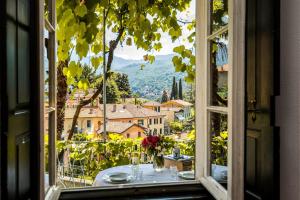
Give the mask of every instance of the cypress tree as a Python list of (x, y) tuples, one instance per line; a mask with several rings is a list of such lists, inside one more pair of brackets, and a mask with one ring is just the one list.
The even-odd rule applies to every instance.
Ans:
[(178, 85), (176, 81), (175, 86), (175, 88), (174, 92), (175, 90), (174, 99), (178, 99)]
[(183, 100), (181, 99), (183, 99), (182, 86), (182, 81), (180, 78), (179, 83), (179, 92), (178, 90), (179, 94), (178, 95), (179, 99)]
[(175, 89), (176, 84), (175, 75), (173, 78), (173, 82), (172, 87), (170, 99), (175, 99), (175, 92), (176, 94)]
[(162, 95), (161, 102), (162, 103), (169, 101), (168, 100), (168, 95), (166, 91), (164, 90)]

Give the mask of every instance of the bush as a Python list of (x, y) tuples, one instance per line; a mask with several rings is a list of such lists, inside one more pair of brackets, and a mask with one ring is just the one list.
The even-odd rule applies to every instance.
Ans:
[[(142, 138), (133, 139), (129, 138), (128, 139), (116, 134), (110, 134), (109, 139), (106, 143), (97, 141), (90, 140), (84, 141), (58, 141), (57, 148), (58, 154), (63, 151), (69, 153), (70, 162), (75, 165), (82, 166), (85, 175), (94, 179), (99, 172), (103, 170), (108, 168), (122, 165), (126, 165), (130, 164), (131, 153), (135, 145), (140, 146), (139, 151), (141, 152), (145, 151), (140, 147)], [(181, 150), (182, 154), (193, 156), (195, 151), (195, 143), (194, 130), (189, 135), (189, 140), (182, 142), (176, 142), (170, 138), (167, 139), (173, 144), (177, 143)], [(167, 154), (171, 154), (174, 147), (170, 146), (167, 150)], [(78, 138), (86, 138), (83, 134)]]

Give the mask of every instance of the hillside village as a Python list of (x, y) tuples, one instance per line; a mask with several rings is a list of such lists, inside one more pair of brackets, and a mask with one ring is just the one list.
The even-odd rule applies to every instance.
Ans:
[[(161, 103), (153, 101), (148, 101), (141, 104), (134, 104), (134, 102), (126, 101), (125, 99), (124, 103), (112, 104), (107, 104), (106, 111), (107, 109), (107, 123), (106, 127), (107, 133), (113, 133), (122, 135), (125, 138), (135, 138), (140, 137), (142, 138), (149, 134), (154, 135), (162, 134), (165, 135), (169, 135), (173, 134), (169, 124), (175, 121), (182, 121), (186, 120), (192, 116), (192, 104), (183, 100), (177, 99), (179, 100), (168, 100), (167, 102)], [(97, 101), (82, 108), (78, 119), (75, 133), (88, 133), (95, 139), (102, 139), (104, 118), (103, 115), (103, 104), (101, 104)], [(84, 93), (76, 93), (73, 98), (68, 99), (65, 111), (65, 119), (63, 137), (67, 137), (67, 132), (71, 127), (72, 122), (76, 108), (82, 98), (86, 97)]]

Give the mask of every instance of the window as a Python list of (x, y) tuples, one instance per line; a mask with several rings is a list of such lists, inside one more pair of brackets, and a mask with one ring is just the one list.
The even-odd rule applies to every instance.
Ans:
[[(243, 186), (243, 153), (238, 152), (244, 152), (243, 148), (244, 128), (244, 122), (236, 116), (243, 116), (244, 108), (243, 109), (244, 101), (243, 97), (244, 87), (243, 76), (244, 78), (244, 44), (244, 28), (245, 1), (220, 0), (222, 1), (211, 0), (213, 1), (198, 1), (197, 11), (198, 15), (197, 20), (197, 48), (199, 53), (199, 57), (204, 59), (197, 59), (196, 76), (196, 115), (203, 115), (196, 122), (197, 137), (196, 144), (196, 170), (196, 177), (201, 180), (202, 184), (218, 199), (227, 199), (234, 196), (234, 199), (243, 199), (243, 188), (238, 186)], [(224, 181), (220, 181), (216, 176), (216, 171), (222, 168), (224, 171)], [(223, 145), (217, 145), (219, 139), (222, 140)]]
[(162, 134), (162, 128), (160, 128), (160, 134)]
[(138, 137), (141, 137), (141, 132), (138, 132)]
[(143, 126), (144, 124), (144, 120), (138, 120), (138, 125)]
[(87, 120), (87, 128), (90, 129), (91, 127), (91, 120)]
[(162, 124), (162, 118), (160, 118), (160, 124)]
[[(197, 46), (200, 59), (197, 59), (196, 76), (196, 109), (201, 117), (198, 117), (196, 123), (197, 130), (196, 157), (196, 178), (202, 182), (204, 186), (208, 188), (215, 197), (225, 199), (227, 195), (232, 196), (232, 194), (236, 194), (239, 187), (232, 188), (232, 182), (239, 179), (237, 177), (242, 175), (243, 167), (235, 165), (235, 161), (241, 160), (242, 156), (243, 150), (239, 151), (237, 147), (242, 148), (241, 142), (243, 138), (241, 132), (243, 133), (242, 125), (237, 129), (237, 122), (233, 122), (233, 116), (238, 116), (243, 109), (243, 101), (242, 94), (236, 94), (231, 91), (243, 91), (243, 84), (238, 84), (235, 82), (242, 73), (243, 67), (243, 55), (235, 56), (237, 52), (243, 52), (243, 46), (240, 41), (233, 42), (232, 38), (238, 35), (242, 38), (243, 31), (237, 32), (233, 27), (233, 23), (236, 16), (233, 16), (232, 8), (228, 10), (224, 8), (224, 15), (221, 16), (222, 20), (216, 18), (210, 8), (214, 7), (207, 2), (215, 3), (214, 1), (197, 1), (197, 12), (199, 13), (197, 21)], [(213, 179), (215, 165), (221, 164), (227, 169), (223, 175), (228, 177), (227, 183), (219, 183)], [(216, 50), (219, 48), (227, 49), (228, 53), (227, 66), (216, 64), (218, 57)], [(215, 138), (220, 136), (223, 137), (225, 146), (228, 151), (224, 151), (219, 154), (215, 150), (213, 144)], [(242, 10), (242, 3), (235, 2), (238, 7)], [(138, 125), (144, 125), (144, 120), (138, 120)], [(238, 105), (241, 110), (233, 109), (233, 105)], [(156, 127), (153, 131), (153, 135), (157, 135)], [(154, 124), (158, 124), (158, 119), (154, 119)], [(125, 137), (130, 138), (130, 134), (128, 132)], [(207, 26), (208, 21), (212, 21), (211, 25)], [(214, 82), (214, 77), (217, 77), (218, 82)], [(230, 172), (235, 169), (236, 175)], [(153, 121), (149, 118), (149, 125)], [(236, 154), (232, 152), (240, 152), (240, 155)], [(163, 131), (160, 127), (160, 135)], [(148, 132), (152, 135), (152, 129)], [(162, 124), (162, 117), (159, 122)], [(208, 15), (209, 10), (212, 14)], [(225, 3), (222, 1), (225, 8)], [(239, 56), (239, 59), (234, 58)], [(239, 20), (243, 18), (239, 17)], [(229, 19), (229, 21), (225, 23)]]

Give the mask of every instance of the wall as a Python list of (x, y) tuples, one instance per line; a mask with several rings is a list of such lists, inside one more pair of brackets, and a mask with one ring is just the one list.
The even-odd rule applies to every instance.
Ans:
[(300, 49), (300, 27), (299, 23), (300, 15), (300, 0), (281, 0), (281, 19), (280, 23), (281, 29), (280, 36), (281, 34), (280, 71), (280, 96), (277, 102), (277, 110), (276, 117), (277, 125), (280, 126), (280, 196), (282, 200), (295, 199), (300, 199), (300, 125)]
[(142, 133), (141, 134), (142, 139), (143, 138), (147, 136), (144, 134), (144, 129), (141, 128), (137, 126), (133, 126), (127, 130), (123, 133), (122, 134), (124, 138), (127, 138), (127, 134), (130, 134), (130, 138), (138, 138), (138, 132)]
[[(109, 121), (124, 122), (128, 123), (130, 120), (132, 124), (133, 123), (138, 124), (138, 120), (141, 119), (145, 120), (144, 121), (144, 125), (143, 125), (144, 127), (152, 130), (152, 131), (156, 128), (158, 132), (158, 134), (161, 127), (163, 131), (164, 125), (164, 120), (165, 120), (163, 116), (162, 118), (162, 122), (160, 125), (160, 117), (149, 117), (149, 118), (130, 118), (124, 119), (126, 118), (122, 119), (109, 119)], [(158, 119), (159, 124), (154, 124), (154, 119)], [(152, 119), (152, 123), (150, 126), (149, 121), (150, 118)], [(148, 126), (149, 124), (149, 128)]]

